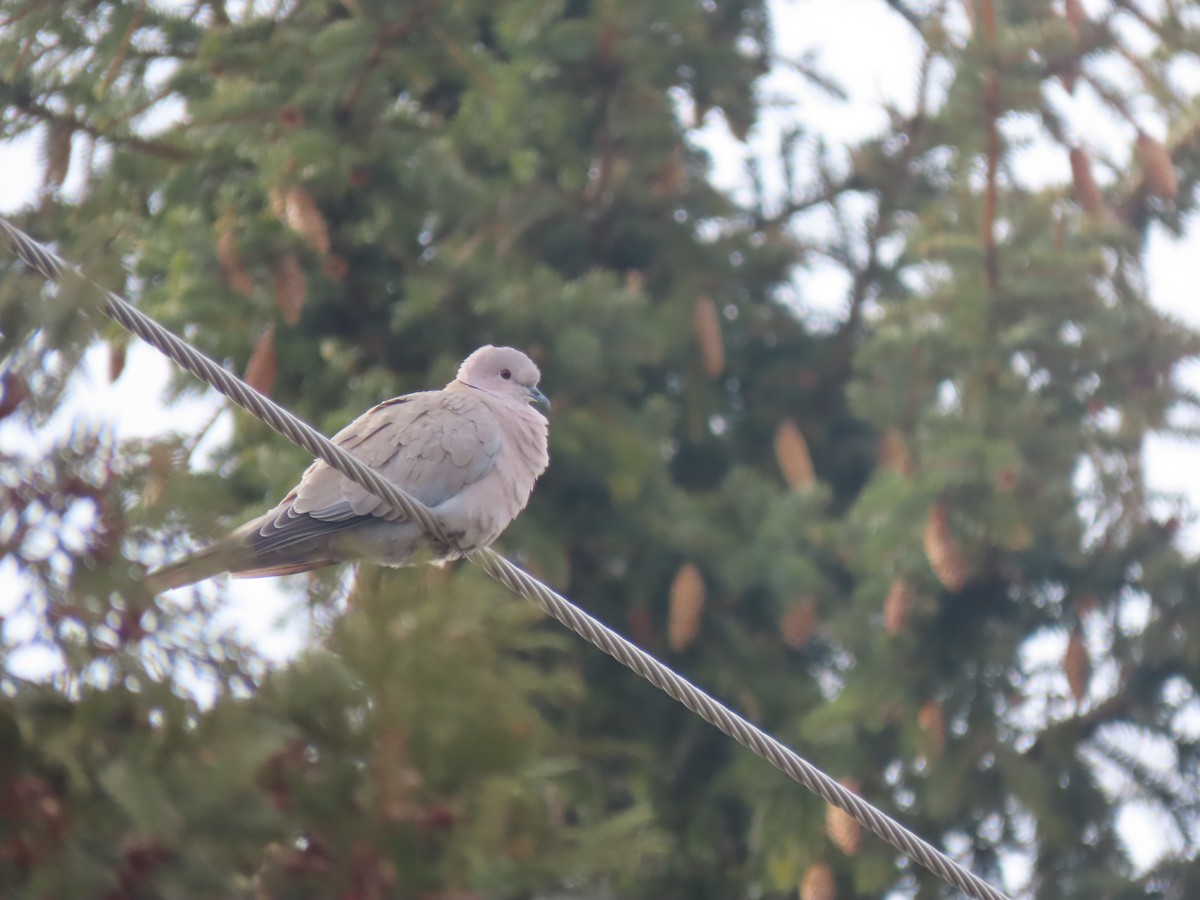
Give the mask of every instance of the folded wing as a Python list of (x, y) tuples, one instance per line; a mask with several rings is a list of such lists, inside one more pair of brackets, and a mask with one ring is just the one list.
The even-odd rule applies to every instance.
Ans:
[[(407, 395), (376, 405), (334, 436), (334, 442), (429, 507), (437, 507), (489, 473), (495, 465), (501, 442), (500, 427), (495, 417), (485, 404), (464, 391), (431, 391)], [(279, 505), (244, 528), (256, 555), (267, 555), (309, 540), (374, 520), (401, 522), (408, 518), (319, 460), (307, 469), (298, 485)]]

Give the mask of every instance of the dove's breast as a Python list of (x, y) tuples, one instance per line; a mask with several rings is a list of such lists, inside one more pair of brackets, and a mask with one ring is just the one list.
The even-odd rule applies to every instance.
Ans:
[(437, 510), (448, 530), (458, 537), (464, 550), (487, 546), (497, 538), (527, 504), (536, 481), (548, 465), (547, 419), (526, 404), (489, 400), (484, 400), (490, 414), (494, 416), (500, 428), (500, 445), (492, 467), (485, 475), (439, 506)]

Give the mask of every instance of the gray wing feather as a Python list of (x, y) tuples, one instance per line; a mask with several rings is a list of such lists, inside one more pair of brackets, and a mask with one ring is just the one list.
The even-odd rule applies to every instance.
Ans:
[[(333, 441), (428, 506), (436, 507), (488, 473), (495, 464), (501, 441), (499, 423), (485, 404), (464, 392), (432, 391), (406, 395), (377, 405), (340, 431)], [(308, 468), (297, 487), (273, 510), (243, 527), (257, 553), (281, 549), (372, 520), (399, 522), (407, 518), (319, 460)]]

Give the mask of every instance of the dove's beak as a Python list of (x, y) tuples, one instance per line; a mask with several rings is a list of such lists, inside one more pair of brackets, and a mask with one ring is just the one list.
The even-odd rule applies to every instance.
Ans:
[(549, 411), (551, 406), (550, 402), (546, 395), (536, 387), (529, 387), (528, 392), (529, 399), (532, 403), (543, 408), (544, 410)]

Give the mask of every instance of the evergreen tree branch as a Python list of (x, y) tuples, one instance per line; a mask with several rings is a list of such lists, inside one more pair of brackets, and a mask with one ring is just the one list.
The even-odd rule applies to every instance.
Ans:
[(6, 17), (0, 19), (0, 27), (7, 28), (17, 24), (36, 11), (48, 5), (49, 0), (34, 0), (31, 2), (27, 3), (15, 13)]
[(888, 6), (896, 12), (916, 30), (922, 33), (925, 23), (925, 18), (912, 9), (901, 0), (885, 0)]
[(404, 21), (383, 30), (371, 51), (360, 73), (337, 107), (342, 114), (353, 112), (372, 73), (382, 60), (387, 49), (410, 35), (428, 16), (437, 5), (435, 0), (423, 0), (409, 15)]
[(100, 96), (105, 96), (117, 77), (126, 58), (132, 42), (132, 38), (141, 24), (145, 11), (145, 0), (140, 0), (123, 35), (120, 43), (99, 86)]
[(906, 133), (907, 139), (893, 167), (893, 175), (883, 181), (884, 187), (880, 192), (875, 220), (869, 231), (866, 263), (856, 271), (853, 280), (848, 315), (836, 338), (841, 348), (838, 357), (845, 361), (838, 380), (848, 379), (852, 373), (853, 345), (861, 328), (862, 310), (879, 274), (878, 259), (878, 247), (881, 240), (891, 234), (893, 229), (893, 214), (898, 207), (900, 198), (907, 192), (912, 180), (912, 162), (918, 155), (927, 116), (931, 69), (936, 55), (935, 49), (927, 44), (923, 53), (916, 92), (915, 113), (897, 129)]
[(854, 172), (840, 181), (825, 182), (805, 196), (788, 202), (770, 215), (760, 212), (752, 217), (753, 230), (771, 229), (782, 225), (795, 215), (834, 201), (843, 194), (862, 190), (866, 188), (866, 183), (859, 173)]
[(1154, 19), (1131, 0), (1113, 0), (1114, 7), (1124, 10), (1162, 41), (1168, 47), (1176, 48), (1180, 46), (1177, 32), (1164, 28), (1161, 22)]
[(182, 147), (160, 140), (140, 138), (132, 135), (116, 135), (106, 129), (67, 113), (57, 113), (35, 100), (25, 99), (14, 103), (15, 108), (26, 114), (49, 124), (65, 126), (93, 137), (111, 142), (154, 157), (174, 161), (181, 161), (191, 158), (191, 153)]
[(1124, 722), (1139, 727), (1143, 724), (1138, 718), (1145, 712), (1143, 698), (1157, 695), (1167, 681), (1179, 674), (1174, 665), (1160, 664), (1152, 667), (1144, 666), (1131, 672), (1120, 690), (1083, 713), (1061, 720), (1043, 729), (1026, 754), (1031, 759), (1038, 759), (1052, 747), (1066, 743), (1075, 747), (1093, 738), (1103, 726)]

